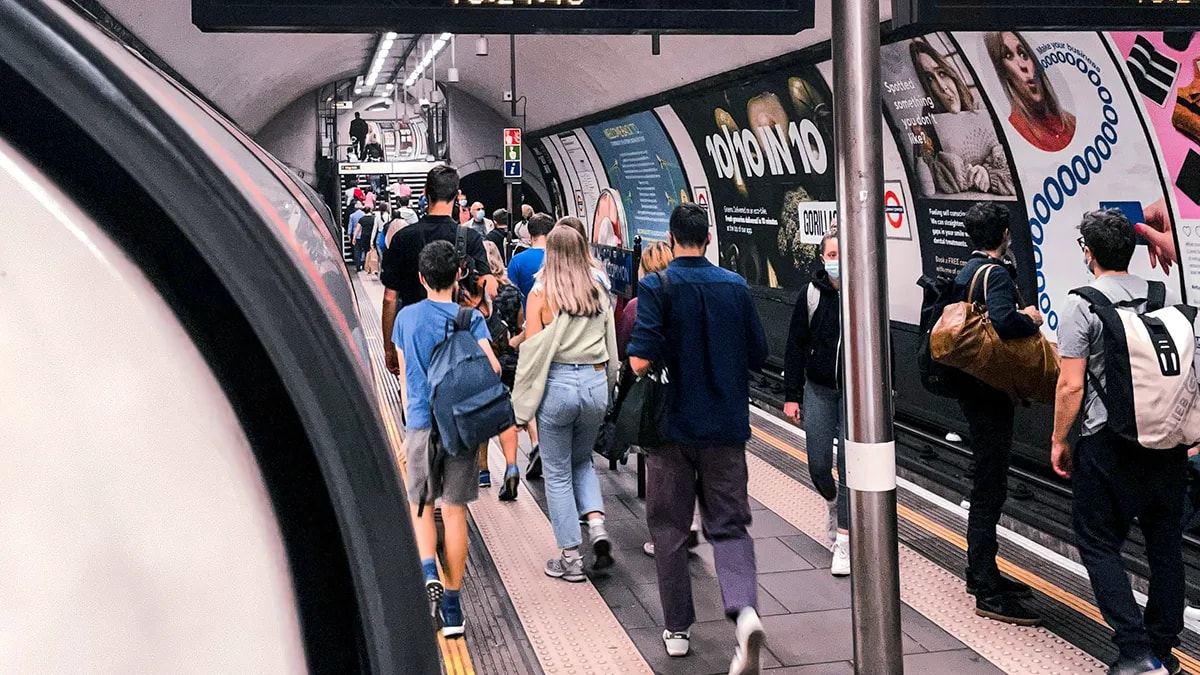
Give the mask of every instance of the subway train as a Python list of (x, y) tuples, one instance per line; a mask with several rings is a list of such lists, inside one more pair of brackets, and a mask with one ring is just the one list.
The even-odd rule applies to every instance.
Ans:
[(381, 420), (362, 324), (340, 249), (340, 231), (314, 194), (226, 120), (75, 10), (56, 0), (0, 0), (0, 210), (4, 221), (0, 258), (0, 432), (4, 439), (0, 623), (5, 627), (0, 656), (7, 669), (73, 671), (86, 664), (127, 672), (440, 672), (391, 438)]

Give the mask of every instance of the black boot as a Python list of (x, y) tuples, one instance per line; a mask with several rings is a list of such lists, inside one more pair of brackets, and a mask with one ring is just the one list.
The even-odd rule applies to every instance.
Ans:
[(1156, 656), (1170, 675), (1179, 675), (1182, 671), (1182, 665), (1178, 658), (1169, 650), (1160, 653), (1156, 651)]
[(1039, 615), (1023, 606), (1017, 598), (1008, 594), (994, 594), (976, 597), (976, 615), (1002, 622), (1022, 626), (1038, 626), (1042, 622)]

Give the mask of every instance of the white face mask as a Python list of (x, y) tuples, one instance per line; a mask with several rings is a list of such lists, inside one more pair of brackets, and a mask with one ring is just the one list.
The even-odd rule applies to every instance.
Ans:
[(484, 212), (481, 210), (475, 212), (474, 217), (477, 222), (482, 222), (484, 219)]
[(459, 201), (459, 205), (462, 207), (466, 207), (468, 204), (467, 200), (464, 199)]
[(824, 268), (831, 280), (836, 282), (840, 280), (840, 265), (838, 260), (826, 260), (824, 263)]

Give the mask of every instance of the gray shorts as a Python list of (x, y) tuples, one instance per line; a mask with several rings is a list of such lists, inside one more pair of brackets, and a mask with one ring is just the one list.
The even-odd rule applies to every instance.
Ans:
[(443, 454), (431, 482), (430, 447), (431, 429), (406, 429), (406, 486), (409, 503), (420, 504), (422, 488), (430, 481), (425, 503), (432, 504), (438, 499), (447, 504), (465, 506), (477, 500), (479, 491), (478, 449), (455, 457)]

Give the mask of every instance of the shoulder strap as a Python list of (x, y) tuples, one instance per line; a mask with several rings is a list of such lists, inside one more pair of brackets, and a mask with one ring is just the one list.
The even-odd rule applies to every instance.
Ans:
[(1100, 290), (1090, 286), (1086, 286), (1071, 290), (1068, 294), (1079, 296), (1089, 303), (1093, 310), (1097, 308), (1107, 308), (1113, 306), (1112, 301)]
[(1157, 281), (1148, 281), (1147, 305), (1146, 312), (1152, 312), (1161, 309), (1165, 306), (1166, 298), (1166, 289), (1164, 283)]
[(992, 269), (998, 266), (994, 264), (986, 264), (980, 266), (972, 278), (968, 293), (967, 300), (968, 303), (974, 304), (975, 290), (980, 274), (984, 274), (984, 302), (986, 305), (987, 299), (987, 288), (988, 280)]
[(671, 285), (667, 270), (654, 273), (660, 279), (660, 288), (662, 291), (662, 305), (663, 309), (662, 316), (665, 324), (670, 312), (671, 306), (670, 285)]
[(807, 293), (808, 322), (811, 329), (816, 310), (819, 306), (821, 297), (821, 291), (811, 281), (808, 286)]
[(455, 331), (470, 331), (470, 327), (475, 309), (470, 307), (463, 307), (459, 309), (455, 322)]

